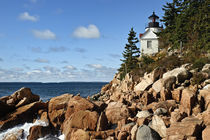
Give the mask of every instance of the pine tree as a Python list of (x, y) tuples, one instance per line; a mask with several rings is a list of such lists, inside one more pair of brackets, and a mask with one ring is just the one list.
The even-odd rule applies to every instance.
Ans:
[(124, 59), (122, 59), (120, 60), (124, 63), (122, 63), (120, 69), (117, 70), (120, 72), (120, 79), (122, 80), (128, 72), (129, 72), (138, 67), (138, 62), (137, 58), (140, 56), (140, 52), (138, 47), (136, 45), (139, 41), (137, 37), (136, 36), (136, 32), (132, 29), (134, 28), (131, 28), (130, 33), (128, 35), (128, 42), (125, 46), (125, 49), (122, 54)]

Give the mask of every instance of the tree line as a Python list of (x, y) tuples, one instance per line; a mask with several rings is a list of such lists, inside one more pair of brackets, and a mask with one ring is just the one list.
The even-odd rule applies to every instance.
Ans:
[[(161, 32), (156, 34), (159, 36), (160, 45), (159, 47), (163, 49), (166, 48), (170, 48), (171, 50), (180, 49), (184, 52), (186, 56), (185, 58), (189, 56), (193, 59), (187, 61), (193, 61), (200, 56), (210, 52), (210, 35), (209, 30), (210, 32), (209, 21), (209, 6), (210, 0), (173, 0), (172, 2), (168, 2), (164, 5), (162, 9), (164, 12), (163, 18), (160, 20), (164, 23), (165, 27)], [(120, 74), (120, 79), (122, 80), (126, 74), (134, 70), (139, 68), (141, 62), (139, 62), (140, 50), (136, 45), (139, 41), (133, 28), (132, 27), (128, 36), (128, 42), (125, 46), (125, 49), (122, 54), (123, 56), (121, 67), (117, 70)], [(146, 65), (154, 62), (150, 57), (142, 56), (143, 60)]]

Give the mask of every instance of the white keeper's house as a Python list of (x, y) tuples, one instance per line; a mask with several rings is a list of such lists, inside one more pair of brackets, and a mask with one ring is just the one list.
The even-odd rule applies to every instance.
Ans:
[(157, 15), (156, 16), (154, 11), (152, 15), (148, 17), (151, 21), (149, 22), (147, 27), (146, 28), (144, 33), (139, 35), (140, 39), (140, 49), (142, 54), (152, 55), (158, 52), (159, 51), (159, 47), (158, 36), (154, 33), (157, 33), (161, 31), (163, 27), (160, 27), (158, 20), (159, 18)]

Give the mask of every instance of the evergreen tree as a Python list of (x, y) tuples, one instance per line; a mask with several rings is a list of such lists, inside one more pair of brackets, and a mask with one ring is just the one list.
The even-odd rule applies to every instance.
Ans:
[(180, 43), (181, 41), (183, 45), (182, 49), (191, 51), (192, 52), (198, 52), (198, 51), (203, 53), (210, 52), (209, 21), (209, 15), (208, 17), (209, 11), (209, 0), (172, 0), (174, 1), (170, 3), (165, 3), (167, 4), (163, 6), (163, 11), (165, 12), (162, 20), (165, 24), (165, 29), (159, 34), (161, 43), (164, 44), (161, 48), (168, 47), (172, 47), (172, 49), (177, 49), (180, 47)]
[(137, 58), (140, 56), (140, 52), (138, 47), (136, 45), (139, 41), (137, 37), (136, 36), (136, 32), (132, 29), (134, 28), (131, 28), (130, 33), (128, 35), (128, 42), (125, 46), (125, 49), (122, 54), (124, 59), (122, 59), (120, 60), (124, 63), (122, 63), (120, 69), (117, 70), (120, 72), (120, 79), (122, 80), (128, 72), (129, 72), (138, 67), (138, 62)]

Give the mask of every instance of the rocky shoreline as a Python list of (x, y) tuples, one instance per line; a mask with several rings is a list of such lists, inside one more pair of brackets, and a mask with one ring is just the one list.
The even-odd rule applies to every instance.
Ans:
[[(143, 77), (134, 74), (128, 73), (124, 80), (120, 81), (118, 73), (111, 82), (102, 88), (100, 93), (87, 98), (80, 97), (79, 95), (75, 96), (67, 93), (53, 98), (46, 102), (40, 101), (40, 97), (32, 93), (29, 88), (22, 88), (11, 95), (0, 98), (0, 133), (5, 130), (19, 124), (26, 122), (33, 122), (38, 118), (48, 124), (47, 126), (38, 125), (31, 127), (27, 140), (34, 140), (50, 135), (55, 135), (60, 132), (65, 135), (65, 140), (87, 140), (91, 139), (122, 140), (196, 140), (207, 140), (210, 136), (210, 64), (206, 64), (201, 70), (193, 69), (191, 64), (187, 64), (169, 71), (164, 68), (158, 67), (149, 74), (145, 73)], [(16, 133), (8, 134), (2, 140), (16, 140), (21, 139), (24, 130), (20, 130)], [(50, 139), (57, 139), (51, 137)]]

